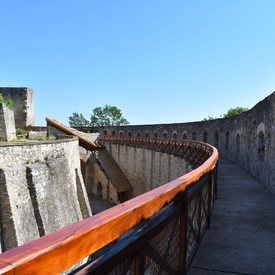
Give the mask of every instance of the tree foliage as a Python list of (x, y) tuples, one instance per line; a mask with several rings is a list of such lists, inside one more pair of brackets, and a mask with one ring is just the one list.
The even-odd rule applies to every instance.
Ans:
[(208, 117), (203, 119), (203, 121), (213, 120), (218, 119), (218, 117), (214, 117), (208, 116)]
[(222, 116), (224, 117), (228, 117), (242, 113), (248, 110), (248, 108), (242, 107), (237, 107), (235, 108), (230, 108), (227, 112), (227, 113)]
[(228, 117), (242, 113), (248, 110), (248, 108), (242, 107), (238, 107), (234, 108), (230, 108), (224, 115), (220, 115), (220, 117), (214, 117), (208, 116), (208, 118), (204, 118), (203, 121), (211, 120), (215, 120), (215, 119)]
[(69, 125), (72, 127), (88, 127), (109, 126), (115, 126), (128, 125), (129, 123), (123, 116), (121, 110), (114, 106), (108, 105), (103, 106), (105, 107), (96, 107), (91, 115), (90, 121), (89, 121), (80, 113), (76, 112), (72, 114), (73, 115), (69, 117)]
[(69, 123), (70, 127), (88, 127), (90, 126), (90, 122), (86, 119), (84, 117), (81, 113), (79, 114), (78, 112), (74, 112), (69, 118)]
[(113, 126), (128, 125), (129, 123), (122, 115), (122, 114), (121, 110), (114, 106), (106, 105), (102, 108), (98, 107), (93, 110), (93, 115), (91, 115), (91, 125), (94, 126)]

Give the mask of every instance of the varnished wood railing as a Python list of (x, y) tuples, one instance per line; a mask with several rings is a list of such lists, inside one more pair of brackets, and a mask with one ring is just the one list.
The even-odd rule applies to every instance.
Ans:
[(108, 143), (124, 145), (133, 147), (144, 148), (149, 150), (158, 151), (164, 153), (171, 154), (175, 156), (179, 156), (184, 158), (192, 165), (198, 166), (205, 162), (213, 153), (213, 147), (209, 146), (209, 145), (199, 141), (187, 140), (183, 140), (163, 138), (157, 138), (139, 137), (119, 136), (115, 136), (101, 135), (99, 141), (103, 143)]
[[(16, 248), (0, 254), (0, 274), (58, 274), (88, 256), (93, 255), (111, 243), (118, 241), (97, 259), (92, 259), (84, 269), (77, 271), (81, 274), (103, 274), (102, 270), (108, 272), (116, 268), (118, 264), (123, 266), (125, 261), (130, 262), (128, 271), (133, 274), (141, 274), (150, 269), (162, 264), (163, 270), (183, 273), (187, 270), (204, 232), (209, 224), (212, 210), (216, 180), (218, 153), (214, 147), (199, 142), (187, 141), (188, 146), (183, 145), (184, 141), (180, 141), (177, 145), (182, 144), (175, 149), (179, 151), (185, 148), (194, 162), (198, 161), (201, 165), (190, 172), (164, 185), (89, 218)], [(158, 240), (165, 238), (164, 229), (170, 222), (171, 217), (176, 217), (175, 227), (179, 228), (178, 233), (177, 250), (178, 258), (172, 255), (168, 257), (175, 257), (177, 264), (173, 267), (162, 259), (156, 256), (157, 249), (150, 244), (151, 239), (158, 243)], [(141, 223), (146, 225), (136, 232), (132, 233), (127, 237), (122, 236)], [(165, 142), (158, 142), (154, 145), (165, 146)], [(148, 268), (148, 257), (152, 263)], [(124, 140), (130, 144), (134, 140)], [(148, 141), (148, 145), (155, 142)], [(161, 238), (159, 234), (164, 234)]]

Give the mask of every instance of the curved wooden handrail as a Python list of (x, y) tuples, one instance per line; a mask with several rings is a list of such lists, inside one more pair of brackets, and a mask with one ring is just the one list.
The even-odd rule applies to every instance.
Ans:
[(155, 189), (141, 195), (96, 215), (45, 236), (16, 248), (7, 251), (0, 255), (0, 274), (38, 274), (43, 270), (42, 274), (58, 274), (116, 239), (139, 223), (141, 221), (150, 217), (172, 201), (179, 193), (184, 192), (187, 186), (198, 181), (206, 174), (211, 172), (216, 166), (218, 159), (218, 153), (215, 147), (203, 144), (210, 150), (212, 154), (201, 166), (182, 176)]
[[(192, 164), (199, 166), (211, 156), (213, 152), (213, 147), (207, 144), (200, 141), (188, 140), (183, 140), (163, 138), (134, 137), (124, 136), (116, 136), (100, 135), (97, 143), (107, 143), (123, 145), (134, 147), (141, 147), (146, 149), (151, 150), (157, 151), (183, 157)], [(202, 152), (199, 155), (198, 152)]]

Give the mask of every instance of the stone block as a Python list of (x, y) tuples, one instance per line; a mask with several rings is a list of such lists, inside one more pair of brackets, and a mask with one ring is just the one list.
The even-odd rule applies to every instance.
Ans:
[(34, 93), (32, 89), (24, 87), (3, 87), (1, 88), (0, 89), (0, 93), (2, 93), (5, 100), (9, 99), (13, 100), (14, 104), (14, 113), (15, 123), (18, 127), (23, 126), (33, 126), (34, 124)]
[(47, 137), (47, 132), (45, 131), (40, 131), (38, 132), (34, 131), (30, 131), (28, 134), (28, 139), (33, 140), (46, 139)]
[(2, 103), (0, 103), (0, 139), (4, 140), (5, 141), (10, 141), (16, 139), (16, 133), (14, 115), (14, 111), (10, 109)]
[(76, 191), (70, 175), (68, 160), (64, 157), (57, 157), (59, 158), (49, 160), (45, 163), (35, 163), (27, 166), (27, 175), (33, 202), (36, 219), (39, 223), (40, 231), (42, 235), (48, 234), (63, 227), (67, 226), (82, 219), (82, 215), (80, 209), (76, 196)]
[(26, 170), (24, 166), (18, 166), (16, 167), (7, 167), (0, 169), (0, 211), (1, 221), (0, 225), (1, 229), (1, 238), (2, 252), (12, 248), (30, 241), (39, 237), (39, 234), (33, 211), (31, 199), (26, 178)]

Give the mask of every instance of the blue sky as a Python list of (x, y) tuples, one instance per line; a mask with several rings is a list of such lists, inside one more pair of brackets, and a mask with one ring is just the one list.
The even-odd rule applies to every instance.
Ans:
[(187, 0), (137, 0), (43, 0), (12, 0), (8, 1), (0, 0), (1, 15), (0, 20), (0, 87), (29, 87), (35, 90), (35, 125), (45, 125), (45, 117), (50, 117), (67, 124), (69, 116), (76, 111), (81, 112), (88, 120), (94, 108), (107, 104), (116, 106), (121, 109), (124, 116), (131, 124), (147, 124), (198, 121), (209, 116), (218, 117), (232, 107), (242, 106), (250, 108), (275, 90), (275, 0), (269, 0)]

